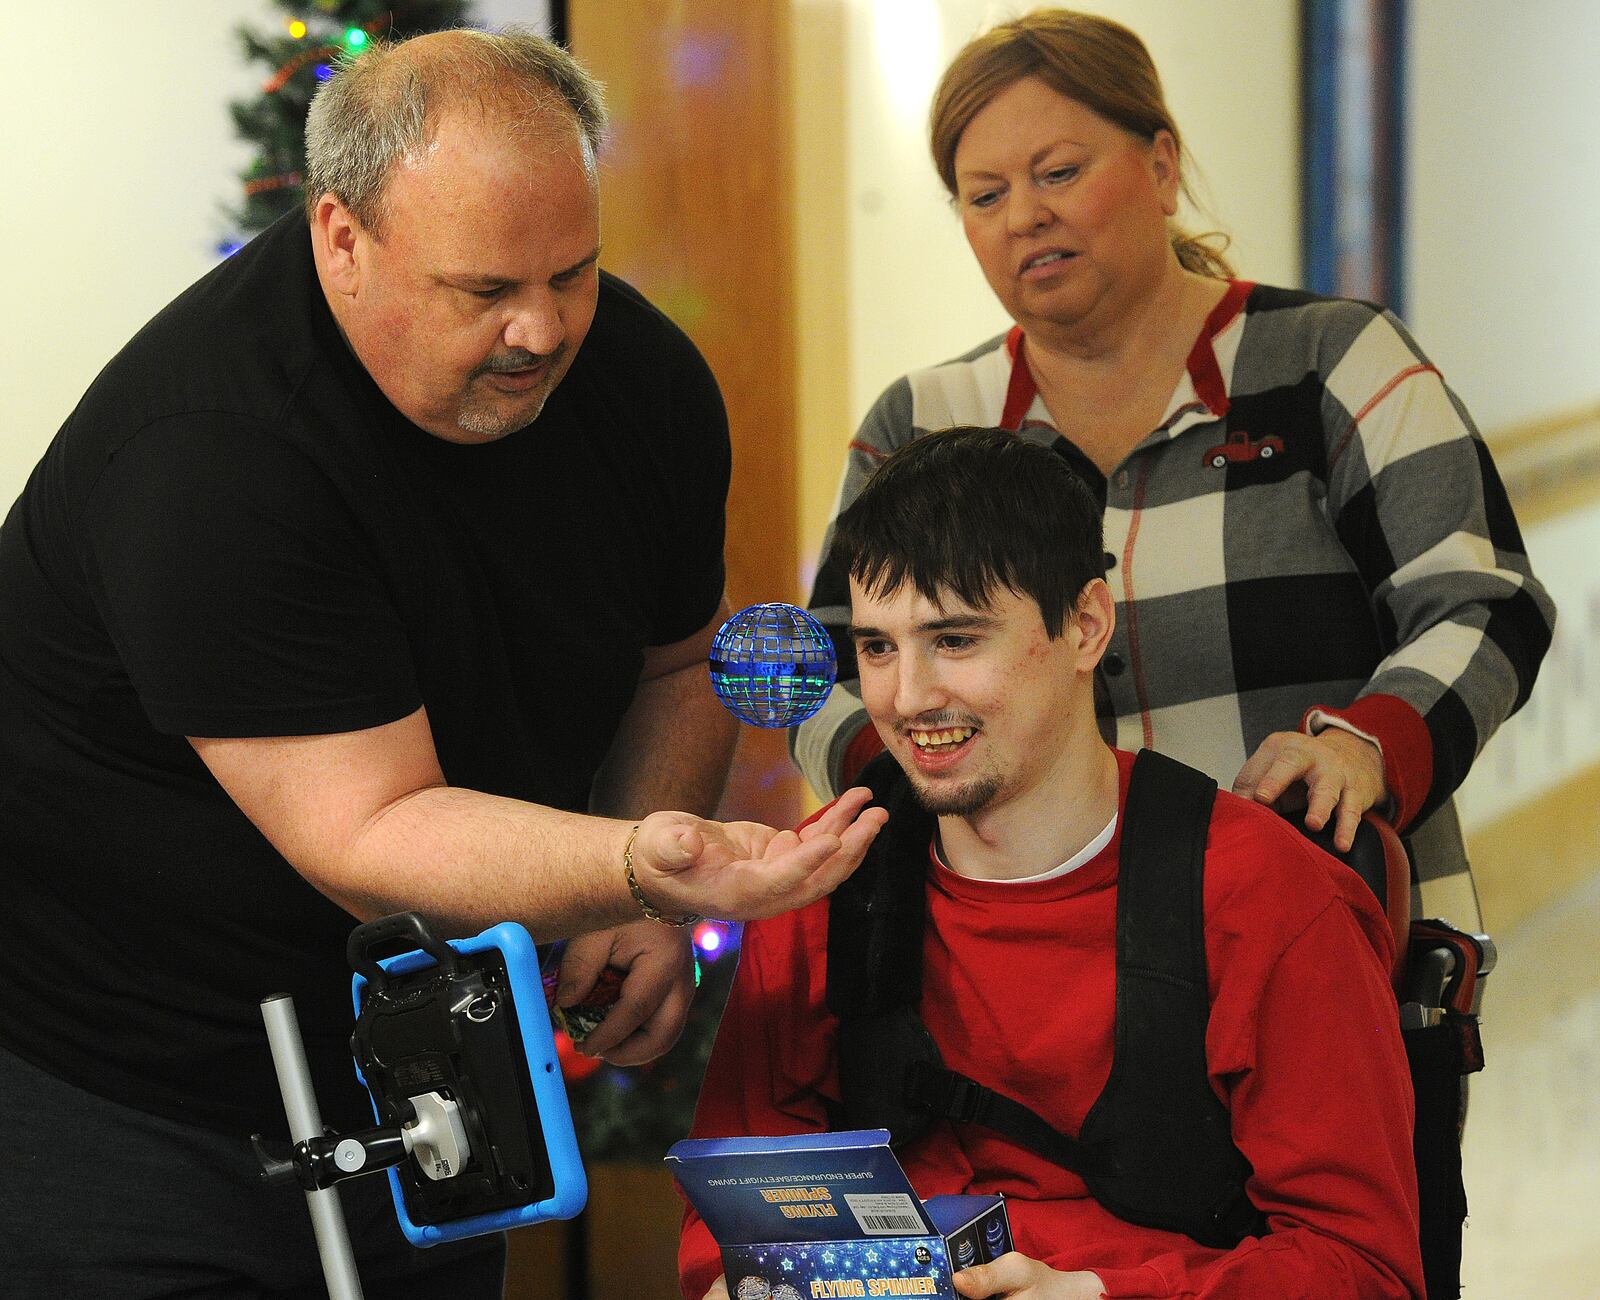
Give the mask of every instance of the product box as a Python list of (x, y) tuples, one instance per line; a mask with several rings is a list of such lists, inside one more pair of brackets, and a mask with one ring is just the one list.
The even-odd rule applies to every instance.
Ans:
[(957, 1296), (950, 1279), (953, 1271), (990, 1260), (1013, 1248), (1003, 1196), (991, 1195), (943, 1196), (920, 1201), (889, 1146), (888, 1131), (879, 1129), (778, 1137), (684, 1140), (671, 1147), (665, 1162), (719, 1245), (732, 1300), (818, 1300), (822, 1297)]

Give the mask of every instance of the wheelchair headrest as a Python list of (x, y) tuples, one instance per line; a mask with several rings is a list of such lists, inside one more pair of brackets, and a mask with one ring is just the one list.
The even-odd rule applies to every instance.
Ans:
[(1303, 824), (1303, 812), (1291, 814), (1290, 819), (1313, 843), (1354, 870), (1370, 888), (1387, 916), (1394, 940), (1395, 958), (1391, 976), (1398, 990), (1408, 950), (1411, 918), (1411, 874), (1409, 858), (1397, 833), (1390, 824), (1370, 811), (1363, 816), (1350, 850), (1343, 853), (1334, 847), (1333, 822), (1320, 831), (1312, 831)]

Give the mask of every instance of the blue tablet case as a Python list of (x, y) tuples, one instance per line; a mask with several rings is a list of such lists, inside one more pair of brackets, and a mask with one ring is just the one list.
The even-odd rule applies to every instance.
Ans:
[[(409, 1209), (398, 1169), (387, 1170), (399, 1225), (411, 1244), (423, 1247), (552, 1219), (569, 1218), (581, 1211), (587, 1198), (587, 1185), (543, 993), (537, 949), (523, 926), (505, 921), (472, 938), (448, 941), (451, 948), (464, 956), (498, 955), (503, 961), (540, 1131), (532, 1136), (543, 1141), (554, 1189), (552, 1194), (524, 1204), (467, 1215), (442, 1222), (415, 1223)], [(378, 961), (387, 977), (398, 978), (439, 964), (425, 951), (416, 950)], [(368, 980), (358, 973), (353, 976), (352, 994), (358, 1020), (367, 996)], [(381, 1124), (385, 1120), (376, 1095), (358, 1063), (355, 1073), (373, 1097), (374, 1112)]]

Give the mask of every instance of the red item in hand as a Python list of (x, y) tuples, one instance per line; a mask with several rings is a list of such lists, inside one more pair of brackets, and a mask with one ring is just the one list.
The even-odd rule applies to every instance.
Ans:
[(615, 967), (608, 966), (603, 969), (591, 990), (574, 1006), (562, 1007), (555, 1005), (555, 996), (559, 978), (559, 971), (547, 973), (543, 980), (547, 1003), (556, 1026), (566, 1032), (574, 1043), (581, 1043), (603, 1020), (620, 995), (625, 972)]

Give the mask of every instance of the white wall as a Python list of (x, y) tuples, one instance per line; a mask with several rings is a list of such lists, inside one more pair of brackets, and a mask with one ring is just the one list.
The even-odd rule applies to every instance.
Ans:
[(0, 209), (7, 213), (0, 309), (0, 516), (10, 506), (32, 466), (95, 374), (150, 315), (216, 262), (215, 244), (229, 227), (218, 209), (238, 192), (236, 174), (252, 157), (248, 145), (235, 140), (226, 102), (251, 95), (262, 76), (246, 68), (232, 33), (241, 22), (261, 29), (282, 19), (264, 0), (210, 0), (204, 5), (110, 4), (93, 0), (56, 0), (47, 4), (9, 4), (0, 55), (0, 118), (7, 126), (0, 172)]
[(1600, 153), (1600, 6), (1589, 0), (1412, 0), (1410, 7), (1410, 79), (1408, 316), (1420, 340), (1489, 436), (1509, 425), (1561, 414), (1600, 399)]
[[(1420, 340), (1490, 440), (1527, 422), (1555, 419), (1600, 403), (1600, 159), (1594, 136), (1600, 117), (1600, 7), (1587, 0), (1413, 0), (1409, 10), (1408, 317)], [(1460, 808), (1468, 829), (1483, 826), (1600, 761), (1599, 592), (1593, 557), (1600, 546), (1600, 511), (1591, 506), (1526, 529), (1529, 558), (1559, 606), (1555, 640), (1528, 705), (1491, 740), (1461, 789)]]

